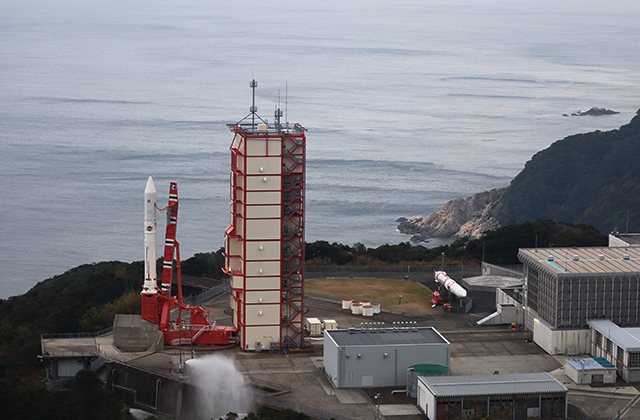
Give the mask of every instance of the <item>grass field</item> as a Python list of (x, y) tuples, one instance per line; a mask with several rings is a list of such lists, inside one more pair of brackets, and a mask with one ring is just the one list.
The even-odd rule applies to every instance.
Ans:
[[(351, 299), (358, 301), (369, 300), (373, 303), (380, 303), (382, 308), (412, 314), (430, 314), (442, 311), (431, 307), (432, 292), (420, 283), (395, 279), (373, 278), (317, 278), (315, 279), (305, 279), (305, 294), (311, 296), (322, 297), (336, 300)], [(399, 304), (399, 295), (402, 295), (402, 305)]]

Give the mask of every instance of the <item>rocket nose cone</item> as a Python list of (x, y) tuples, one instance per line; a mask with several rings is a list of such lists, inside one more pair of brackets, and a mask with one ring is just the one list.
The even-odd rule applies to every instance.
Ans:
[(146, 185), (144, 193), (146, 194), (150, 193), (155, 194), (156, 192), (156, 190), (152, 177), (150, 176)]
[(465, 298), (467, 296), (467, 292), (464, 288), (457, 284), (453, 284), (450, 290), (455, 296), (456, 296), (461, 299)]

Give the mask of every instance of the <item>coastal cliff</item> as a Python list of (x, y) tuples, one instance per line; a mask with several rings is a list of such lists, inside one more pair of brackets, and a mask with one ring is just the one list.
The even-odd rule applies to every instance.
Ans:
[(495, 229), (512, 221), (518, 223), (531, 222), (539, 219), (590, 225), (602, 232), (608, 232), (622, 226), (638, 231), (640, 224), (640, 214), (632, 209), (640, 209), (640, 167), (637, 162), (640, 155), (640, 109), (629, 123), (617, 129), (604, 132), (600, 131), (569, 136), (554, 143), (549, 147), (535, 154), (520, 173), (513, 179), (508, 187), (475, 194), (470, 197), (451, 200), (444, 205), (441, 210), (426, 217), (418, 216), (397, 219), (401, 233), (413, 235), (411, 241), (421, 241), (436, 237), (456, 239), (467, 236), (473, 239), (479, 238), (487, 230)]
[(467, 236), (473, 239), (479, 238), (486, 231), (499, 227), (498, 221), (491, 216), (491, 211), (498, 203), (507, 188), (501, 188), (474, 194), (466, 198), (457, 198), (446, 203), (439, 212), (431, 213), (428, 217), (416, 216), (408, 218), (401, 218), (397, 220), (400, 232), (413, 235), (411, 241), (422, 241), (436, 237), (450, 237), (455, 239)]

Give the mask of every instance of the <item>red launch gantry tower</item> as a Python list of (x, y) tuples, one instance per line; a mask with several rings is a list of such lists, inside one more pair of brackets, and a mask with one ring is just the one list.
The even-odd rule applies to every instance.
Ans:
[(281, 123), (282, 112), (278, 108), (275, 112), (275, 123), (271, 125), (257, 115), (255, 103), (255, 90), (257, 83), (254, 79), (250, 85), (253, 90), (253, 103), (247, 116), (237, 123), (227, 125), (234, 134), (231, 146), (231, 179), (230, 224), (225, 233), (226, 256), (226, 271), (231, 277), (233, 318), (243, 350), (253, 351), (298, 348), (303, 345), (303, 292), (305, 188), (305, 128), (298, 124)]
[[(180, 346), (185, 345), (224, 346), (232, 346), (237, 345), (236, 328), (228, 326), (217, 326), (215, 322), (210, 322), (209, 313), (199, 306), (187, 306), (182, 301), (182, 291), (179, 246), (176, 236), (178, 209), (178, 190), (176, 182), (171, 182), (169, 190), (169, 201), (167, 207), (159, 210), (156, 203), (156, 190), (152, 177), (149, 177), (145, 191), (144, 219), (145, 279), (142, 292), (142, 318), (158, 326), (163, 335), (165, 345)], [(167, 211), (167, 220), (162, 281), (160, 290), (157, 285), (156, 270), (157, 223), (156, 210)], [(174, 255), (176, 255), (178, 284), (178, 297), (171, 296), (171, 290)], [(176, 318), (172, 320), (171, 313), (173, 309), (178, 309)]]

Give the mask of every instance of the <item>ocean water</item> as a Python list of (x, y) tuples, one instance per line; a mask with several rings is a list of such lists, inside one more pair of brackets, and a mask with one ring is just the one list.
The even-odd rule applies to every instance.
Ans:
[[(251, 104), (250, 79), (259, 80), (255, 99), (262, 117), (273, 121), (273, 111), (279, 103), (288, 120), (307, 127), (307, 239), (373, 246), (409, 240), (396, 231), (396, 219), (436, 211), (448, 200), (508, 184), (535, 152), (570, 134), (616, 128), (628, 122), (640, 107), (639, 2), (551, 1), (386, 1), (320, 2), (125, 1), (63, 0), (54, 3), (10, 0), (0, 4), (0, 192), (3, 202), (0, 229), (0, 299), (25, 292), (39, 281), (81, 264), (110, 260), (134, 261), (143, 259), (142, 196), (147, 177), (154, 176), (160, 206), (167, 198), (168, 181), (178, 181), (181, 200), (178, 233), (183, 258), (220, 248), (228, 221), (230, 133), (225, 125), (244, 118)], [(565, 117), (561, 115), (596, 106), (620, 111), (619, 115), (600, 117)]]

